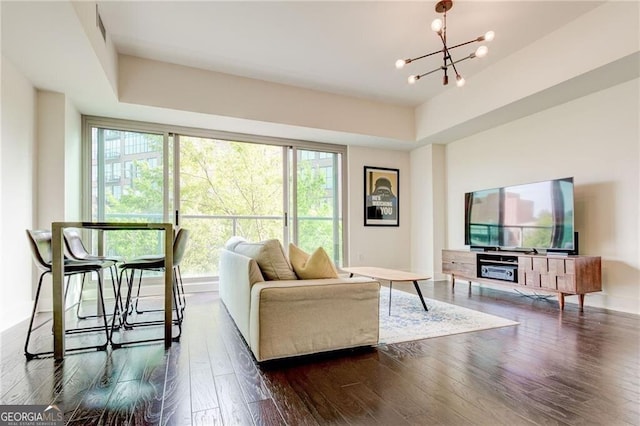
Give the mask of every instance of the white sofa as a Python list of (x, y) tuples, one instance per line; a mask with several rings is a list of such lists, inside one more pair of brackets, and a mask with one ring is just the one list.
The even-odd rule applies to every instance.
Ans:
[[(258, 243), (248, 243), (251, 250), (240, 250), (231, 240), (221, 252), (220, 263), (220, 297), (258, 362), (328, 351), (377, 344), (379, 335), (379, 303), (380, 283), (367, 278), (329, 278), (301, 280), (296, 278), (278, 240)], [(265, 257), (265, 252), (275, 247), (275, 241), (282, 253)], [(276, 280), (263, 277), (263, 270), (268, 270), (272, 279), (275, 270)]]

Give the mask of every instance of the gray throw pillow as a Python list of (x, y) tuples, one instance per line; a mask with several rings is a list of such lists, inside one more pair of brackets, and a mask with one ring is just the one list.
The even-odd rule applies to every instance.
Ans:
[(274, 239), (264, 241), (255, 243), (249, 242), (240, 242), (234, 246), (233, 251), (256, 260), (261, 271), (266, 280), (294, 280), (298, 279), (285, 254), (283, 247), (279, 240)]

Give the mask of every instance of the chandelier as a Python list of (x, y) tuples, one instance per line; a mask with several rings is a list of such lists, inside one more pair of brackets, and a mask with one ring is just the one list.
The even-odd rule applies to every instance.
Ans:
[(408, 59), (400, 59), (395, 62), (396, 68), (401, 69), (406, 65), (418, 60), (438, 54), (442, 52), (443, 58), (443, 65), (437, 68), (422, 74), (412, 75), (408, 77), (408, 83), (413, 84), (418, 80), (426, 76), (441, 70), (443, 71), (443, 85), (448, 85), (448, 68), (451, 67), (455, 73), (457, 86), (460, 87), (465, 84), (465, 80), (456, 68), (456, 64), (465, 60), (477, 57), (484, 57), (488, 52), (488, 48), (483, 45), (479, 46), (476, 51), (463, 58), (457, 60), (453, 60), (450, 51), (456, 48), (476, 42), (489, 41), (493, 40), (495, 35), (493, 31), (489, 31), (483, 35), (469, 41), (452, 46), (447, 46), (447, 24), (446, 26), (447, 11), (451, 9), (453, 5), (453, 0), (440, 0), (435, 7), (435, 12), (443, 14), (443, 19), (435, 19), (431, 24), (431, 28), (440, 38), (442, 42), (442, 49), (414, 58)]

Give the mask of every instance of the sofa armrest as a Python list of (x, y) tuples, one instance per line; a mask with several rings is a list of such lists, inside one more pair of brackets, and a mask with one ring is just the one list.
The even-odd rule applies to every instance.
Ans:
[(252, 307), (250, 314), (250, 336), (249, 345), (257, 360), (261, 361), (352, 347), (377, 344), (379, 335), (379, 281), (363, 277), (349, 278), (271, 281), (256, 283), (251, 289)]
[(219, 289), (220, 297), (237, 326), (246, 341), (250, 341), (249, 327), (251, 303), (251, 283), (250, 278), (251, 262), (256, 263), (254, 259), (230, 251), (222, 248), (220, 255), (219, 272)]

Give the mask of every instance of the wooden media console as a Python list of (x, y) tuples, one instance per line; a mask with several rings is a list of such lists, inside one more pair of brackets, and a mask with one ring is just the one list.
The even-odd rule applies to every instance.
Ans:
[(602, 291), (601, 257), (597, 256), (552, 256), (501, 251), (487, 252), (479, 252), (459, 250), (442, 250), (442, 272), (452, 276), (452, 288), (457, 278), (470, 282), (487, 282), (508, 285), (525, 289), (557, 293), (560, 309), (564, 308), (564, 295), (579, 295), (580, 310), (583, 310), (585, 293)]

